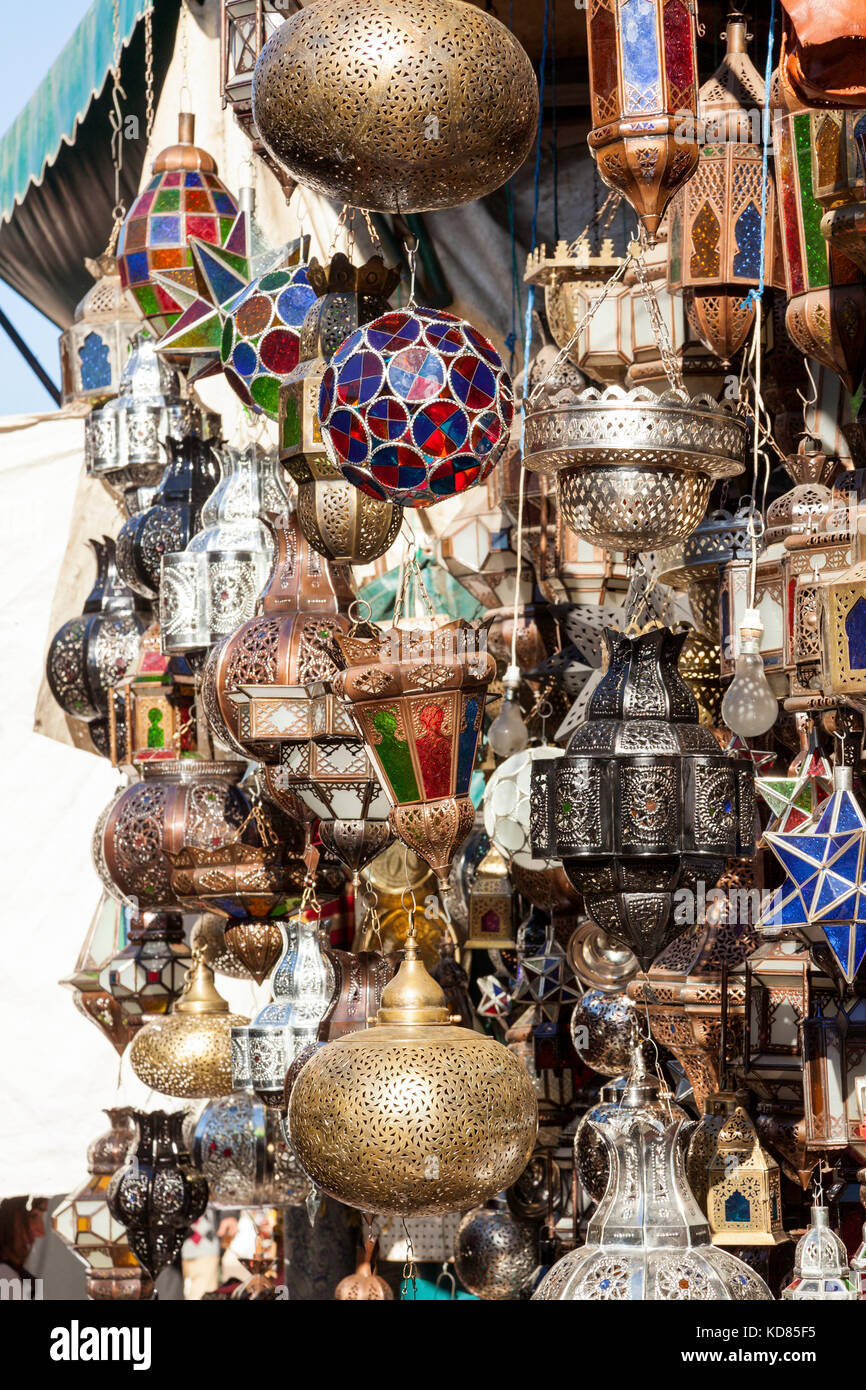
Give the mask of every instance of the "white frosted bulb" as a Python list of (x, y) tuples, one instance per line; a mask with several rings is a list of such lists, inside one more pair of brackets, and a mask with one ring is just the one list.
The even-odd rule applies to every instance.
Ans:
[(509, 666), (503, 678), (504, 694), (500, 710), (490, 727), (488, 735), (489, 744), (496, 756), (505, 759), (521, 751), (527, 747), (529, 737), (517, 697), (521, 677), (519, 668)]
[(757, 641), (762, 629), (758, 615), (752, 610), (747, 610), (741, 631), (740, 653), (736, 660), (734, 678), (723, 699), (721, 711), (724, 722), (732, 732), (744, 738), (758, 737), (771, 729), (778, 715), (778, 701), (767, 680)]

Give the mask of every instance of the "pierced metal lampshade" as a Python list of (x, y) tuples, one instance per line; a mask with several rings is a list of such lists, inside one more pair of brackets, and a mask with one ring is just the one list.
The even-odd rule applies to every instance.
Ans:
[(519, 1220), (511, 1211), (505, 1199), (497, 1197), (464, 1214), (457, 1231), (454, 1244), (454, 1266), (458, 1277), (466, 1289), (480, 1299), (492, 1301), (515, 1300), (525, 1291), (539, 1262), (538, 1241), (538, 1227), (527, 1221)]
[(210, 1099), (196, 1116), (189, 1116), (187, 1143), (194, 1164), (204, 1175), (208, 1183), (210, 1204), (218, 1208), (293, 1206), (303, 1204), (312, 1189), (284, 1138), (278, 1115), (264, 1106), (250, 1091), (235, 1092)]
[(527, 408), (525, 424), (525, 467), (558, 478), (559, 500), (566, 522), (581, 536), (608, 549), (637, 553), (671, 544), (688, 536), (703, 518), (714, 479), (732, 477), (742, 472), (748, 431), (744, 420), (708, 396), (689, 397), (668, 391), (659, 397), (645, 386), (627, 392), (613, 385), (603, 392), (589, 387), (564, 405), (541, 399)]
[(148, 506), (129, 517), (120, 530), (117, 540), (117, 562), (119, 575), (133, 590), (151, 599), (158, 595), (161, 581), (161, 563), (163, 555), (183, 549), (201, 525), (202, 507), (216, 486), (219, 472), (218, 453), (210, 443), (192, 433), (179, 440), (167, 439), (164, 444), (170, 459)]
[(230, 1013), (228, 1004), (215, 988), (213, 972), (200, 954), (188, 972), (183, 994), (168, 1015), (152, 1017), (137, 1033), (130, 1051), (130, 1063), (135, 1074), (144, 1085), (165, 1095), (195, 1099), (229, 1094), (232, 1089), (230, 1031), (249, 1022), (245, 1017)]
[(583, 893), (588, 914), (614, 939), (627, 944), (645, 968), (683, 928), (672, 920), (673, 893), (680, 888), (696, 891), (699, 882), (712, 887), (723, 873), (726, 858), (754, 854), (752, 768), (722, 755), (712, 734), (697, 722), (697, 705), (675, 666), (686, 634), (658, 628), (633, 638), (605, 630), (609, 667), (588, 701), (587, 720), (575, 730), (564, 758), (533, 771), (531, 819), (532, 852), (561, 859), (575, 888)]
[(866, 273), (866, 164), (864, 160), (864, 138), (866, 134), (866, 112), (858, 109), (810, 111), (812, 184), (815, 197), (825, 210), (820, 226), (821, 232), (831, 248), (839, 250)]
[(122, 287), (114, 256), (105, 253), (94, 259), (85, 258), (85, 265), (95, 282), (76, 307), (72, 324), (60, 336), (62, 406), (78, 402), (95, 403), (118, 395), (122, 375), (133, 339), (141, 330), (141, 318), (131, 293)]
[[(320, 0), (291, 17), (262, 49), (253, 75), (253, 118), (266, 148), (302, 184), (341, 203), (400, 213), (457, 206), (498, 189), (522, 165), (534, 140), (538, 115), (537, 85), (530, 60), (518, 41), (492, 14), (446, 0), (423, 4), (408, 0)], [(396, 82), (403, 95), (397, 118), (392, 100)], [(333, 160), (335, 144), (343, 151), (340, 161)]]
[(107, 1201), (112, 1217), (126, 1227), (130, 1247), (147, 1272), (154, 1278), (178, 1256), (190, 1226), (204, 1214), (209, 1199), (206, 1179), (193, 1167), (182, 1137), (183, 1114), (157, 1110), (150, 1112), (134, 1110), (132, 1114), (138, 1133), (125, 1163), (114, 1174), (107, 1189)]

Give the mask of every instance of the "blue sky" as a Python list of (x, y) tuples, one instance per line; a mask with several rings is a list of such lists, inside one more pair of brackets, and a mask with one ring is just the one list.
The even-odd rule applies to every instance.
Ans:
[[(38, 7), (38, 35), (34, 30), (34, 9), (30, 6), (4, 0), (0, 23), (0, 134), (4, 133), (32, 94), (90, 7), (91, 0), (40, 0)], [(0, 328), (0, 415), (54, 410), (55, 406), (50, 396), (4, 332)], [(58, 329), (0, 279), (0, 306), (53, 379), (59, 384)]]

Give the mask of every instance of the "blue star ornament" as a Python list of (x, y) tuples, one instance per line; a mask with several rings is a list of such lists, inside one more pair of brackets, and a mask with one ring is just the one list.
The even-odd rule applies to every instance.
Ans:
[(800, 833), (765, 832), (765, 840), (785, 870), (789, 883), (780, 891), (779, 908), (783, 917), (792, 923), (798, 911), (803, 924), (820, 928), (847, 983), (852, 982), (866, 954), (866, 884), (863, 880), (866, 855), (866, 816), (848, 786), (838, 785), (826, 803), (816, 826)]

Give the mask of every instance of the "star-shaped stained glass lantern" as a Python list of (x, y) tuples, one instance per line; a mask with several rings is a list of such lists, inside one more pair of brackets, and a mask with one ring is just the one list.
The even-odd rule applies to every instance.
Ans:
[(775, 755), (772, 751), (752, 748), (746, 740), (739, 735), (734, 734), (725, 746), (724, 751), (729, 756), (746, 759), (752, 762), (756, 777), (771, 767), (775, 761)]
[(537, 1005), (541, 1028), (546, 1023), (556, 1025), (562, 1009), (576, 1002), (581, 994), (575, 983), (574, 975), (563, 949), (554, 941), (550, 941), (541, 954), (522, 957), (520, 962), (517, 985), (513, 995), (513, 1003), (523, 1005)]
[(834, 771), (834, 791), (825, 804), (815, 829), (796, 832), (766, 832), (767, 843), (785, 870), (789, 881), (776, 893), (762, 916), (760, 927), (774, 929), (790, 926), (816, 940), (810, 929), (819, 928), (845, 981), (852, 982), (866, 954), (866, 815), (853, 794), (852, 769), (838, 766)]
[(510, 1010), (510, 998), (508, 992), (503, 983), (493, 974), (479, 977), (477, 982), (480, 996), (476, 1009), (478, 1016), (501, 1020), (507, 1018)]

